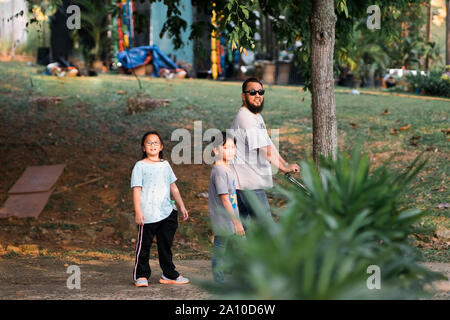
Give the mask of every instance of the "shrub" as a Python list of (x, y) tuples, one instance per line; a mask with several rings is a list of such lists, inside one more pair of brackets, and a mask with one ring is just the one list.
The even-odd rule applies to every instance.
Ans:
[[(250, 222), (245, 239), (237, 237), (233, 239), (233, 249), (225, 253), (226, 269), (235, 270), (224, 284), (203, 281), (204, 286), (222, 298), (244, 299), (393, 299), (418, 298), (427, 294), (424, 285), (443, 276), (417, 264), (420, 258), (419, 251), (408, 243), (408, 236), (412, 231), (412, 226), (424, 213), (419, 210), (403, 208), (403, 193), (409, 191), (407, 186), (425, 164), (417, 160), (402, 173), (389, 172), (385, 164), (369, 173), (370, 163), (366, 155), (361, 156), (357, 147), (351, 157), (344, 153), (339, 153), (336, 162), (322, 157), (320, 175), (312, 161), (301, 163), (303, 180), (311, 195), (307, 195), (299, 189), (277, 187), (289, 199), (287, 208), (277, 212), (281, 218), (276, 222), (262, 215), (258, 215), (257, 222)], [(381, 290), (368, 290), (366, 283), (369, 276), (366, 269), (371, 265), (378, 265), (381, 271)], [(252, 201), (258, 212), (263, 212), (257, 201)]]
[(414, 89), (418, 89), (428, 95), (439, 96), (450, 97), (450, 80), (449, 80), (442, 76), (440, 72), (434, 71), (427, 76), (418, 74), (414, 75), (410, 74), (406, 76), (406, 80), (409, 86)]

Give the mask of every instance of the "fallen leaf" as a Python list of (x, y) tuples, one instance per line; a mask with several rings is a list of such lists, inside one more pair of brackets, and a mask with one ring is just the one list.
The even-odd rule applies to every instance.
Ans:
[(391, 129), (390, 132), (391, 135), (395, 135), (398, 134), (398, 130), (396, 129)]
[(422, 235), (417, 233), (413, 233), (413, 235), (420, 239), (423, 239), (421, 240), (425, 239), (425, 236)]
[(445, 202), (446, 203), (441, 203), (436, 206), (435, 208), (441, 210), (441, 209), (445, 209), (450, 208), (450, 204)]
[(411, 125), (409, 123), (407, 126), (403, 126), (398, 129), (404, 131), (410, 129)]
[(197, 194), (197, 197), (200, 198), (208, 198), (208, 194), (206, 191), (205, 193), (201, 193)]
[(450, 229), (441, 227), (439, 227), (435, 230), (434, 237), (443, 242), (445, 242), (450, 243)]

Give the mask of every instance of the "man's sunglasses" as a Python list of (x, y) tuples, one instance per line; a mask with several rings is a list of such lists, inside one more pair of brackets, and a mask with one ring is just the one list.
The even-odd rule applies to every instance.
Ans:
[(257, 92), (260, 96), (263, 96), (265, 92), (265, 90), (258, 90), (258, 91), (253, 89), (249, 91), (244, 91), (244, 93), (249, 93), (251, 96), (255, 96)]

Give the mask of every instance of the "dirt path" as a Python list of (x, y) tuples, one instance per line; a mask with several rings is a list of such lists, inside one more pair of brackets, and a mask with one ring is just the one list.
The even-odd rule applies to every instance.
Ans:
[[(161, 273), (157, 260), (152, 260), (150, 264), (153, 272), (147, 288), (135, 288), (132, 282), (133, 261), (103, 260), (92, 260), (80, 261), (81, 283), (81, 289), (67, 289), (67, 279), (72, 275), (67, 273), (67, 267), (74, 263), (59, 259), (40, 257), (22, 257), (0, 257), (0, 299), (12, 300), (31, 299), (81, 299), (118, 300), (132, 299), (136, 300), (149, 299), (166, 300), (170, 299), (181, 300), (197, 300), (212, 299), (211, 295), (194, 284), (190, 284), (182, 286), (164, 285), (157, 283)], [(181, 260), (175, 262), (178, 271), (192, 280), (211, 278), (210, 260)], [(450, 299), (450, 263), (425, 263), (425, 265), (433, 270), (445, 273), (449, 280), (436, 283), (437, 291), (433, 299)]]
[[(129, 299), (156, 299), (161, 300), (174, 299), (181, 300), (186, 299), (193, 300), (210, 298), (209, 294), (195, 285), (191, 284), (180, 286), (159, 284), (158, 280), (162, 273), (157, 261), (153, 260), (150, 263), (152, 270), (152, 274), (149, 281), (149, 288), (136, 288), (132, 281), (132, 272), (134, 265), (132, 261), (117, 261), (93, 260), (83, 261), (79, 264), (81, 276), (81, 289), (67, 289), (67, 279), (72, 275), (67, 273), (67, 267), (73, 263), (51, 258), (33, 257), (0, 258), (0, 299), (65, 299), (92, 299), (109, 300), (118, 299), (122, 300)], [(175, 261), (178, 271), (192, 280), (196, 278), (204, 279), (210, 277), (210, 261), (202, 260)]]

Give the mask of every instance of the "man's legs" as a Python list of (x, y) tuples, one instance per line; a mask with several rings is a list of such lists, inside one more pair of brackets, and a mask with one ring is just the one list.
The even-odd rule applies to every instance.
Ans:
[[(246, 230), (245, 220), (250, 219), (256, 218), (256, 214), (248, 199), (245, 196), (243, 190), (237, 190), (237, 198), (238, 202), (239, 214), (244, 224)], [(266, 195), (264, 189), (258, 189), (254, 190), (247, 190), (253, 192), (256, 196), (259, 202), (264, 208), (267, 215), (271, 217), (270, 206)]]
[(255, 193), (260, 202), (263, 206), (266, 211), (265, 212), (267, 215), (271, 217), (271, 213), (270, 206), (268, 201), (267, 196), (264, 189), (258, 189), (253, 191), (255, 192)]

